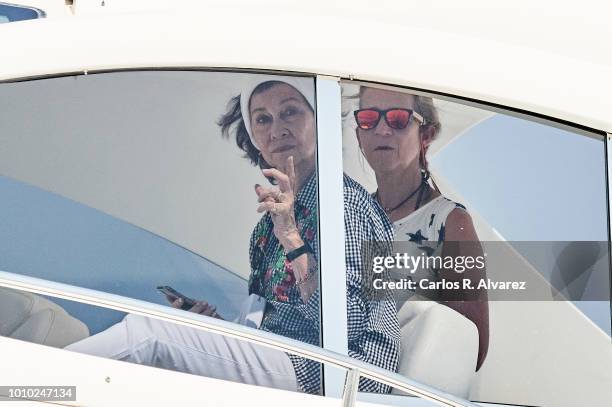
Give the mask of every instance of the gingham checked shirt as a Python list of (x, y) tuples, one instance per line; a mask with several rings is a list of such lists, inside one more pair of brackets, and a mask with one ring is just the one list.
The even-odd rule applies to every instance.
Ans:
[[(396, 371), (399, 357), (400, 335), (395, 303), (391, 295), (385, 296), (383, 300), (375, 300), (367, 298), (362, 286), (362, 243), (370, 241), (391, 242), (394, 232), (385, 213), (362, 186), (345, 175), (344, 180), (344, 210), (348, 331), (349, 356), (392, 371)], [(297, 288), (293, 285), (283, 300), (268, 300), (261, 329), (315, 345), (320, 345), (320, 294), (318, 288), (305, 305), (301, 300)], [(271, 288), (265, 286), (264, 275), (271, 265), (277, 263), (280, 244), (272, 232), (272, 227), (266, 227), (269, 232), (263, 247), (255, 232), (266, 224), (272, 226), (271, 216), (267, 213), (254, 229), (250, 244), (250, 255), (252, 272), (249, 284), (249, 292), (264, 296)], [(320, 392), (321, 370), (320, 363), (289, 354), (299, 385), (303, 391), (316, 394)], [(313, 175), (295, 197), (296, 220), (299, 211), (307, 208), (317, 216), (317, 177)], [(389, 387), (362, 377), (359, 387), (360, 391), (388, 393)], [(303, 230), (299, 230), (303, 240), (309, 242), (316, 256), (319, 248), (316, 230), (313, 239), (307, 239)]]

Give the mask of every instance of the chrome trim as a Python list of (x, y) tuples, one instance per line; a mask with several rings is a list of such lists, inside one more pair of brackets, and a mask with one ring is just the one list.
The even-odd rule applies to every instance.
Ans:
[(355, 403), (358, 390), (360, 375), (359, 371), (356, 369), (351, 369), (346, 372), (346, 378), (344, 387), (342, 401), (343, 399), (343, 407), (353, 407)]
[[(321, 317), (322, 343), (323, 348), (348, 356), (348, 337), (346, 295), (338, 295), (346, 292), (346, 273), (344, 239), (343, 168), (342, 159), (341, 89), (338, 78), (316, 76), (317, 163), (319, 200), (318, 205), (319, 213), (321, 305)], [(345, 377), (345, 372), (330, 366), (324, 366), (324, 388), (326, 396), (341, 398)]]
[(340, 368), (358, 371), (360, 376), (371, 379), (408, 393), (446, 406), (457, 407), (478, 407), (477, 405), (400, 375), (340, 354), (308, 344), (267, 332), (220, 320), (148, 302), (93, 290), (16, 274), (0, 270), (0, 286), (70, 300), (148, 317), (192, 327), (269, 347), (322, 363), (327, 363)]

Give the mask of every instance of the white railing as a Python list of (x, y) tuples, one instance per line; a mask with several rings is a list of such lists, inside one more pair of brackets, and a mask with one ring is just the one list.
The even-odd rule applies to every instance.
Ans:
[(250, 328), (234, 323), (187, 312), (170, 307), (121, 296), (8, 272), (0, 271), (0, 286), (69, 300), (140, 315), (207, 331), (273, 348), (322, 363), (326, 363), (347, 370), (343, 396), (343, 405), (348, 407), (354, 404), (360, 377), (368, 378), (415, 396), (432, 401), (444, 406), (461, 407), (477, 407), (477, 405), (434, 388), (420, 383), (398, 374), (322, 348), (260, 330)]

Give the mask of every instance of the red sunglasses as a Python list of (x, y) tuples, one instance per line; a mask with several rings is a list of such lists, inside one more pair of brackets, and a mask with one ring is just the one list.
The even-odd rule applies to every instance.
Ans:
[(365, 130), (371, 130), (377, 126), (382, 116), (384, 116), (386, 122), (389, 127), (393, 129), (404, 129), (409, 123), (411, 118), (414, 117), (421, 125), (425, 124), (424, 118), (418, 113), (410, 109), (394, 108), (383, 110), (372, 108), (355, 110), (354, 113), (355, 119), (359, 128)]

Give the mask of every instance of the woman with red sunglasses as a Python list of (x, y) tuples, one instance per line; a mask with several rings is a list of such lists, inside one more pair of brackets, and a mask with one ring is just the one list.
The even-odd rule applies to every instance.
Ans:
[[(361, 151), (374, 171), (378, 187), (374, 196), (385, 211), (393, 224), (396, 241), (413, 242), (411, 246), (430, 256), (473, 256), (482, 255), (482, 249), (470, 216), (463, 205), (452, 201), (441, 194), (430, 175), (426, 152), (442, 128), (432, 98), (394, 91), (361, 86), (359, 94), (359, 110), (354, 111), (357, 137)], [(486, 291), (475, 293), (466, 294), (453, 290), (442, 289), (435, 292), (434, 296), (429, 289), (426, 294), (428, 298), (433, 298), (463, 314), (477, 326), (479, 334), (479, 349), (476, 370), (480, 368), (487, 354), (489, 330), (488, 325), (488, 308)], [(421, 268), (416, 275), (418, 279), (426, 279), (430, 281), (460, 281), (466, 277), (476, 280), (486, 277), (484, 269), (459, 274), (453, 270)], [(407, 298), (398, 298), (398, 311)], [(403, 243), (404, 248), (409, 244)]]

